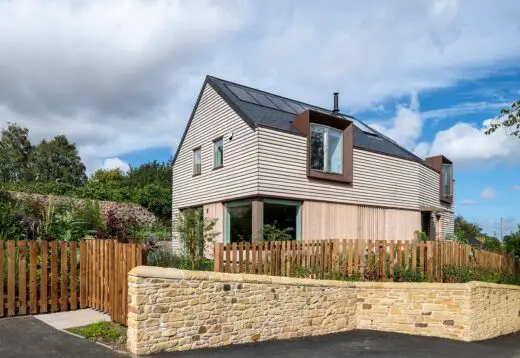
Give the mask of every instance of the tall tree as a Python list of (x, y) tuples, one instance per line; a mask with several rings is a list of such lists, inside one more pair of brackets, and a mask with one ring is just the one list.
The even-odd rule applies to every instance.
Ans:
[(154, 184), (163, 188), (171, 188), (172, 182), (172, 162), (171, 158), (168, 162), (162, 163), (155, 160), (151, 162), (143, 164), (137, 167), (130, 168), (128, 175), (130, 185), (135, 188), (139, 188), (149, 184)]
[(85, 167), (80, 158), (76, 147), (74, 143), (70, 143), (64, 135), (58, 135), (49, 141), (43, 140), (40, 144), (36, 146), (32, 154), (31, 159), (35, 180), (43, 182), (56, 182), (70, 184), (76, 186), (81, 185), (86, 180)]
[(457, 216), (455, 219), (455, 234), (458, 238), (463, 239), (467, 239), (473, 237), (482, 236), (482, 228), (476, 224), (468, 221), (462, 216)]
[(31, 180), (31, 170), (29, 160), (29, 158), (33, 150), (33, 148), (28, 137), (29, 131), (28, 129), (12, 123), (8, 123), (7, 129), (2, 129), (0, 140), (0, 181), (7, 182), (19, 182)]
[(502, 128), (506, 130), (509, 135), (520, 137), (520, 99), (511, 105), (511, 108), (504, 109), (501, 111), (501, 115), (496, 118), (495, 119), (485, 133), (488, 135), (494, 133), (497, 129)]
[(520, 225), (518, 225), (517, 231), (513, 232), (508, 235), (504, 236), (504, 251), (507, 253), (512, 255), (516, 257), (516, 259), (520, 261)]

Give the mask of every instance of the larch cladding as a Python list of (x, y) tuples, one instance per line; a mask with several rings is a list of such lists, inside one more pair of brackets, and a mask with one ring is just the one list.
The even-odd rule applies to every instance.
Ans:
[(174, 351), (278, 339), (320, 335), (357, 329), (367, 329), (439, 337), (467, 341), (481, 340), (520, 330), (520, 287), (474, 282), (462, 284), (350, 282), (315, 280), (268, 276), (189, 271), (140, 266), (129, 272), (128, 340), (126, 345), (132, 354), (146, 354), (162, 351)]

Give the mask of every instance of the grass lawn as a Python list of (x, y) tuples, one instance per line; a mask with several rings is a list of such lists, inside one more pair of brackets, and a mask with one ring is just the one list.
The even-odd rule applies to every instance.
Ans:
[(91, 341), (105, 344), (117, 350), (125, 350), (126, 338), (126, 328), (116, 323), (108, 321), (102, 321), (85, 326), (77, 327), (66, 329), (73, 333), (81, 336)]

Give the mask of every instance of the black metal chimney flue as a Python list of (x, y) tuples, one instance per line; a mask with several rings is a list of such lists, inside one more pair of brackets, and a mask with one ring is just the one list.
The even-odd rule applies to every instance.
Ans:
[(338, 92), (334, 92), (333, 94), (334, 98), (334, 104), (333, 113), (339, 113), (339, 94)]

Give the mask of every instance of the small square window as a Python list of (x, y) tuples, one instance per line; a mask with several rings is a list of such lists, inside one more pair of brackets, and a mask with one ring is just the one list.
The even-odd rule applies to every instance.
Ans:
[(201, 149), (200, 147), (193, 150), (193, 175), (200, 175), (201, 173)]
[(214, 169), (219, 168), (223, 166), (223, 138), (219, 138), (214, 141), (213, 162), (213, 167)]

